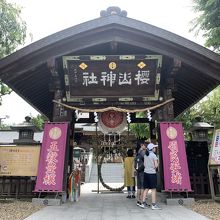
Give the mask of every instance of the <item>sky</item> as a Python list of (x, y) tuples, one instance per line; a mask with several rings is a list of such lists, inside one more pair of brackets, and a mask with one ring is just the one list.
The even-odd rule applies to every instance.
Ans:
[[(101, 10), (105, 10), (110, 6), (117, 6), (127, 11), (128, 17), (148, 23), (179, 35), (197, 43), (202, 45), (204, 40), (200, 37), (195, 37), (193, 33), (189, 33), (190, 23), (196, 16), (192, 9), (192, 0), (134, 0), (136, 1), (128, 0), (67, 0), (7, 0), (8, 2), (15, 3), (22, 7), (22, 12), (21, 17), (26, 21), (28, 30), (28, 38), (26, 44), (30, 44), (30, 43), (67, 28), (99, 17)], [(39, 113), (35, 110), (22, 99), (14, 93), (9, 95), (3, 96), (2, 106), (0, 106), (0, 119), (8, 115), (10, 118), (2, 119), (4, 124), (17, 124), (23, 122), (26, 115), (36, 116)]]

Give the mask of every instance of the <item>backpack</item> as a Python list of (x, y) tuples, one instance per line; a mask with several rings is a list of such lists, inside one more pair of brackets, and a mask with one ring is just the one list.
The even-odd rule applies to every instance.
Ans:
[(135, 159), (135, 167), (134, 167), (137, 172), (141, 172), (144, 171), (144, 167), (145, 169), (144, 164), (144, 157), (139, 153), (138, 153)]

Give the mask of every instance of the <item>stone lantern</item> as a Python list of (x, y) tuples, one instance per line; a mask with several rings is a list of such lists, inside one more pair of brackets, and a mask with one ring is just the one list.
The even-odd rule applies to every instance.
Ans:
[(208, 141), (208, 132), (209, 130), (213, 130), (214, 128), (215, 127), (205, 122), (202, 122), (200, 117), (197, 117), (196, 120), (195, 124), (194, 122), (190, 129), (191, 137), (192, 141)]
[(191, 181), (192, 190), (194, 190), (195, 195), (205, 195), (210, 194), (210, 189), (208, 177), (208, 169), (207, 169), (209, 154), (209, 147), (208, 132), (214, 128), (213, 126), (205, 122), (202, 122), (200, 117), (197, 117), (195, 122), (191, 127), (189, 131), (190, 131), (191, 139), (190, 141), (186, 141), (186, 151), (188, 163), (189, 173)]
[(37, 142), (33, 139), (34, 137), (34, 133), (36, 130), (36, 126), (31, 123), (31, 117), (27, 116), (26, 117), (24, 122), (20, 124), (11, 126), (11, 129), (19, 132), (19, 138), (13, 140), (13, 143), (18, 144), (32, 144)]

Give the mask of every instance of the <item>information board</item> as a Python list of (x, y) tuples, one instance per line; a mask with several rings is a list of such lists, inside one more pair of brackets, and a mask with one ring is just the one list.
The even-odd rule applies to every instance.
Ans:
[(36, 176), (37, 174), (39, 158), (40, 150), (40, 146), (17, 146), (13, 145), (15, 146), (0, 146), (0, 176)]
[(209, 160), (209, 165), (220, 165), (220, 129), (217, 130), (216, 129), (213, 137), (213, 139), (211, 149)]

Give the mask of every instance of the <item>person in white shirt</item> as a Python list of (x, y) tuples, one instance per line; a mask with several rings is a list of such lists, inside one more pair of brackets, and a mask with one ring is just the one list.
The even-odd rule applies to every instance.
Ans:
[(157, 210), (161, 209), (156, 203), (156, 193), (157, 179), (156, 170), (158, 167), (158, 159), (155, 153), (158, 146), (159, 145), (154, 145), (153, 143), (149, 143), (147, 146), (147, 150), (145, 155), (144, 158), (144, 167), (145, 165), (144, 174), (144, 188), (143, 199), (142, 203), (140, 207), (142, 208), (146, 208), (147, 204), (146, 205), (145, 199), (148, 193), (149, 189), (151, 189), (152, 194), (152, 203), (151, 207), (153, 210)]

